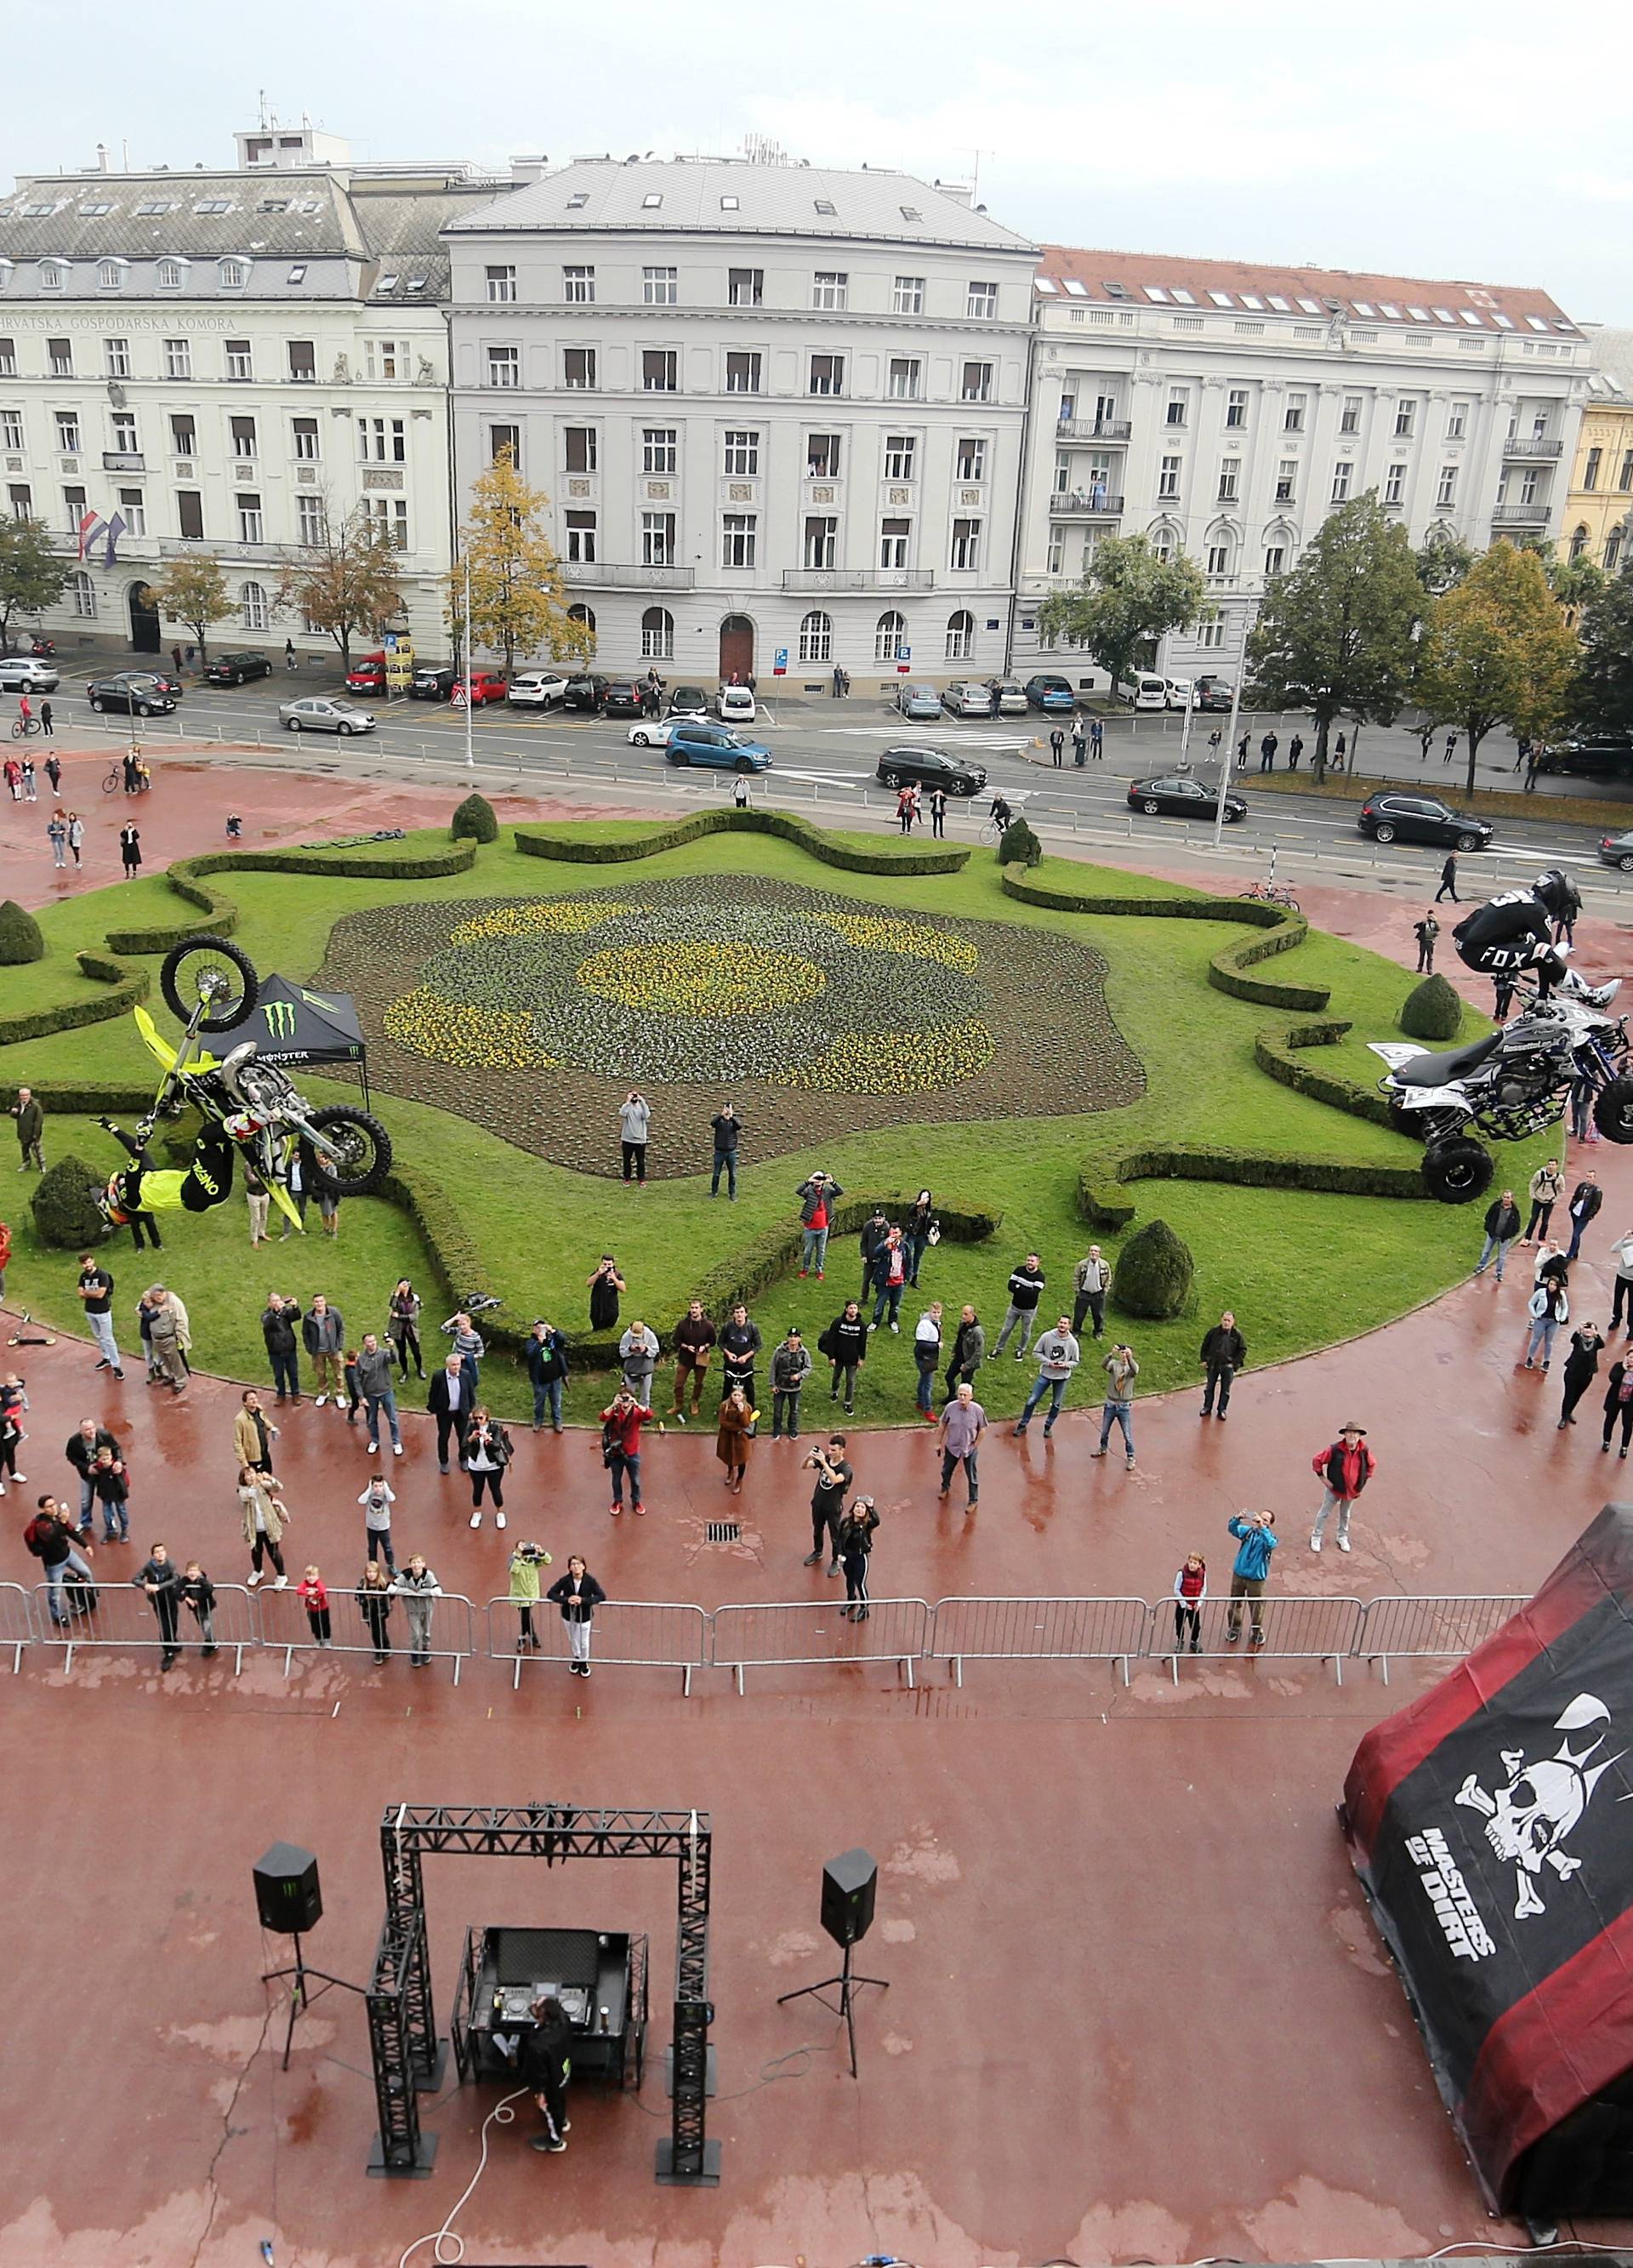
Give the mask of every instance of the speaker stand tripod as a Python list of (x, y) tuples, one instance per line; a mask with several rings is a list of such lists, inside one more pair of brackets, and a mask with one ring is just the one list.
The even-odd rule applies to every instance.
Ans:
[[(263, 1973), (261, 1982), (291, 1979), (289, 2012), (281, 2067), (285, 2073), (289, 2069), (293, 2030), (297, 2015), (329, 1988), (335, 1987), (364, 1995), (364, 1988), (305, 1963), (299, 1932), (293, 1933), (294, 1964)], [(309, 1991), (309, 1980), (318, 1979), (318, 1991)]]
[[(857, 2071), (853, 2007), (856, 1992), (863, 1986), (871, 1985), (889, 1990), (889, 1981), (871, 1977), (855, 1976), (852, 1971), (853, 1946), (849, 1942), (844, 1945), (842, 1969), (839, 1975), (778, 1996), (778, 2006), (807, 1995), (817, 1999), (820, 2004), (842, 2018), (847, 2030), (850, 2052), (850, 2076), (857, 2078)], [(824, 1993), (836, 1985), (841, 1992), (838, 2007), (823, 1998)]]

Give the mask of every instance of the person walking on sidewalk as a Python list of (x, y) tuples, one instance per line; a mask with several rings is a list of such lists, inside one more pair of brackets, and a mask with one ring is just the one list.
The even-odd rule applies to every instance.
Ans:
[(1080, 1348), (1067, 1316), (1061, 1315), (1056, 1326), (1040, 1335), (1033, 1351), (1039, 1371), (1027, 1395), (1019, 1420), (1013, 1430), (1013, 1439), (1026, 1435), (1033, 1412), (1048, 1393), (1050, 1405), (1043, 1427), (1044, 1439), (1049, 1438), (1060, 1412), (1068, 1384), (1080, 1360)]
[(1585, 1169), (1581, 1179), (1572, 1192), (1568, 1205), (1568, 1217), (1571, 1225), (1570, 1241), (1567, 1255), (1568, 1261), (1573, 1262), (1578, 1258), (1583, 1235), (1601, 1208), (1603, 1202), (1603, 1191), (1593, 1169)]
[(1522, 1244), (1529, 1246), (1547, 1240), (1552, 1211), (1563, 1193), (1563, 1182), (1557, 1159), (1550, 1158), (1532, 1175), (1529, 1186), (1531, 1211)]
[(804, 1462), (804, 1469), (816, 1473), (811, 1505), (813, 1549), (802, 1563), (808, 1567), (820, 1565), (827, 1553), (829, 1576), (839, 1573), (838, 1525), (854, 1475), (845, 1457), (846, 1436), (831, 1434), (826, 1447), (814, 1447)]
[(1579, 1327), (1572, 1335), (1570, 1351), (1563, 1365), (1561, 1414), (1556, 1431), (1577, 1423), (1573, 1412), (1597, 1373), (1600, 1356), (1606, 1341), (1591, 1322)]
[(872, 1496), (858, 1496), (839, 1521), (837, 1534), (839, 1557), (846, 1583), (846, 1604), (840, 1609), (842, 1616), (858, 1622), (868, 1618), (869, 1606), (867, 1578), (872, 1549), (880, 1521)]
[(1021, 1335), (1013, 1359), (1024, 1362), (1031, 1340), (1045, 1277), (1037, 1253), (1029, 1253), (1011, 1274), (1008, 1285), (1008, 1303), (1000, 1332), (993, 1351), (994, 1359), (1002, 1355), (1012, 1332), (1019, 1326)]
[(1220, 1422), (1225, 1421), (1234, 1376), (1246, 1364), (1246, 1346), (1232, 1310), (1224, 1311), (1217, 1324), (1205, 1335), (1200, 1349), (1200, 1359), (1204, 1366), (1206, 1381), (1201, 1415), (1204, 1419), (1214, 1413), (1217, 1395), (1217, 1417)]
[(1240, 1638), (1243, 1599), (1247, 1599), (1251, 1623), (1250, 1645), (1256, 1649), (1264, 1645), (1262, 1598), (1272, 1555), (1279, 1541), (1275, 1532), (1273, 1512), (1257, 1513), (1245, 1510), (1227, 1521), (1227, 1531), (1239, 1544), (1232, 1572), (1227, 1623), (1227, 1643), (1234, 1645)]
[(1103, 1336), (1105, 1302), (1111, 1281), (1111, 1271), (1099, 1244), (1092, 1244), (1085, 1257), (1078, 1263), (1074, 1271), (1074, 1300), (1070, 1328), (1075, 1335), (1081, 1336), (1085, 1317), (1092, 1319), (1092, 1336), (1099, 1341)]
[(984, 1409), (975, 1398), (973, 1385), (966, 1381), (959, 1385), (954, 1398), (945, 1406), (939, 1427), (942, 1453), (942, 1469), (938, 1497), (944, 1500), (948, 1497), (954, 1469), (962, 1464), (967, 1489), (967, 1513), (976, 1508), (979, 1499), (977, 1458), (979, 1442), (988, 1423)]
[[(1511, 1245), (1519, 1233), (1522, 1221), (1512, 1189), (1504, 1189), (1487, 1210), (1483, 1221), (1484, 1242), (1474, 1275), (1477, 1280), (1495, 1255), (1495, 1278), (1499, 1286), (1503, 1281), (1506, 1258)], [(1633, 1261), (1629, 1262), (1629, 1292), (1633, 1295)]]
[(1328, 1518), (1336, 1510), (1336, 1547), (1346, 1554), (1350, 1549), (1349, 1532), (1353, 1506), (1376, 1470), (1376, 1459), (1366, 1444), (1365, 1428), (1350, 1421), (1341, 1429), (1338, 1439), (1314, 1454), (1311, 1467), (1323, 1483), (1323, 1496), (1314, 1518), (1310, 1550), (1320, 1553)]
[(570, 1556), (567, 1572), (550, 1586), (547, 1596), (557, 1604), (567, 1631), (570, 1650), (570, 1673), (587, 1678), (592, 1674), (591, 1646), (594, 1609), (606, 1602), (607, 1594), (598, 1580), (589, 1572), (585, 1560), (577, 1554)]
[(1433, 902), (1437, 904), (1446, 897), (1453, 905), (1460, 902), (1456, 888), (1457, 862), (1455, 853), (1448, 853), (1441, 869), (1440, 880)]
[(1431, 909), (1427, 911), (1415, 925), (1413, 932), (1417, 943), (1417, 974), (1432, 973), (1436, 942), (1439, 934), (1440, 926)]
[(1119, 1425), (1125, 1441), (1127, 1470), (1136, 1469), (1131, 1422), (1133, 1384), (1140, 1366), (1127, 1343), (1114, 1344), (1102, 1364), (1107, 1380), (1099, 1445), (1090, 1454), (1095, 1458), (1105, 1458), (1113, 1424)]
[(790, 1440), (798, 1439), (800, 1395), (813, 1368), (813, 1359), (797, 1327), (791, 1325), (783, 1341), (773, 1351), (770, 1365), (773, 1411), (772, 1440), (779, 1440), (785, 1430)]

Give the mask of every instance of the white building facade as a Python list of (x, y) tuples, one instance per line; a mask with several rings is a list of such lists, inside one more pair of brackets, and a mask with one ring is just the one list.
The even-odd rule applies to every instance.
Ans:
[[(59, 643), (155, 652), (189, 638), (182, 626), (158, 620), (148, 586), (178, 555), (207, 554), (222, 561), (236, 607), (211, 642), (333, 655), (331, 641), (276, 604), (283, 569), (332, 521), (365, 510), (400, 549), (406, 630), (440, 655), (452, 515), (447, 413), (446, 262), (438, 232), (461, 202), (487, 202), (492, 187), (444, 172), (366, 171), (337, 159), (330, 138), (284, 132), (270, 161), (253, 136), (239, 136), (241, 167), (226, 173), (90, 173), (24, 179), (0, 210), (0, 497), (11, 513), (41, 519), (76, 569), (62, 600), (42, 621)], [(104, 524), (78, 557), (86, 513)]]
[(1036, 605), (1049, 591), (1078, 580), (1103, 534), (1145, 534), (1159, 549), (1187, 552), (1205, 571), (1208, 596), (1197, 623), (1165, 639), (1157, 665), (1173, 674), (1234, 671), (1269, 578), (1290, 568), (1332, 508), (1372, 489), (1417, 544), (1441, 528), (1480, 551), (1499, 538), (1549, 540), (1559, 534), (1592, 357), (1585, 336), (1544, 292), (1047, 247), (1034, 284), (1039, 323), (1013, 662), (1021, 674), (1048, 657), (1036, 630)]
[(979, 674), (1002, 667), (1009, 630), (1027, 395), (1034, 249), (956, 195), (899, 174), (700, 159), (668, 163), (576, 161), (450, 225), (454, 448), (458, 493), (504, 448), (549, 500), (564, 577), (597, 635), (597, 666), (614, 674), (657, 665), (673, 680), (710, 684), (726, 675), (815, 682), (841, 666), (857, 681)]

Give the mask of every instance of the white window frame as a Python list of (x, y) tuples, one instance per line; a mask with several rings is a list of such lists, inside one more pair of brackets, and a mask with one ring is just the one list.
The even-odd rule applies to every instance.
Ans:
[(889, 358), (887, 374), (887, 399), (894, 401), (917, 401), (923, 398), (923, 364), (921, 357), (893, 357)]
[(596, 562), (599, 529), (598, 514), (592, 509), (576, 509), (567, 512), (565, 518), (566, 556), (569, 563), (592, 564)]
[(678, 268), (672, 266), (649, 266), (643, 269), (643, 304), (649, 306), (673, 306), (678, 305)]
[(986, 478), (987, 438), (981, 436), (960, 436), (956, 443), (954, 477), (960, 483), (982, 483)]
[(264, 633), (270, 629), (271, 613), (270, 603), (265, 585), (255, 580), (247, 580), (241, 585), (239, 598), (242, 626), (246, 632)]
[(960, 515), (953, 519), (949, 545), (949, 571), (975, 573), (980, 571), (984, 526), (982, 516)]
[(886, 435), (884, 453), (884, 479), (892, 483), (911, 482), (916, 479), (916, 446), (918, 437), (911, 435)]
[(644, 610), (641, 624), (641, 658), (651, 661), (673, 659), (674, 648), (674, 621), (671, 612), (663, 607), (652, 607)]
[(909, 567), (912, 537), (912, 522), (909, 517), (893, 515), (881, 519), (879, 549), (879, 565), (883, 570), (899, 570)]
[[(991, 361), (965, 361), (960, 371), (960, 400), (968, 402), (989, 402), (995, 398), (993, 393), (995, 365)], [(972, 382), (971, 372), (978, 373)]]
[(807, 571), (830, 571), (837, 565), (839, 539), (839, 519), (837, 514), (812, 513), (804, 516), (801, 531), (801, 563)]
[(659, 509), (642, 512), (642, 565), (667, 567), (675, 564), (677, 540), (676, 514), (672, 511)]
[(512, 264), (497, 263), (485, 266), (486, 300), (491, 304), (507, 304), (516, 302), (518, 296), (516, 267)]
[(79, 620), (95, 620), (98, 611), (96, 589), (92, 578), (83, 569), (73, 574), (70, 584), (74, 615)]
[(166, 379), (176, 381), (190, 380), (193, 375), (190, 338), (165, 338), (163, 344)]
[(753, 569), (756, 563), (757, 544), (757, 513), (750, 512), (723, 513), (721, 527), (721, 561), (723, 569), (736, 571)]
[(944, 644), (944, 659), (949, 661), (964, 661), (971, 659), (975, 631), (975, 616), (969, 608), (960, 608), (949, 617), (945, 627)]
[(798, 659), (802, 666), (829, 663), (832, 658), (833, 621), (831, 615), (820, 609), (812, 609), (802, 617), (798, 636)]
[(234, 507), (239, 530), (238, 541), (246, 544), (260, 544), (265, 541), (264, 531), (265, 522), (264, 507), (259, 492), (235, 492)]
[(874, 642), (874, 657), (876, 663), (897, 660), (901, 646), (908, 639), (908, 627), (905, 616), (899, 610), (892, 609), (881, 614), (876, 624)]
[(849, 275), (847, 271), (817, 271), (813, 274), (812, 304), (813, 310), (827, 312), (846, 312), (848, 308)]
[(760, 432), (758, 429), (725, 429), (723, 438), (723, 470), (725, 476), (733, 478), (757, 477), (759, 473)]
[(998, 286), (997, 283), (973, 281), (967, 284), (966, 316), (970, 320), (996, 320), (998, 313)]
[(298, 542), (310, 548), (320, 545), (325, 540), (327, 526), (324, 501), (320, 493), (308, 490), (297, 493), (296, 500), (298, 525), (297, 538)]
[(77, 455), (82, 450), (82, 428), (78, 409), (54, 411), (55, 446), (57, 454)]
[(924, 277), (898, 275), (893, 281), (893, 313), (896, 315), (919, 316), (923, 313), (925, 282)]
[(224, 368), (226, 379), (232, 383), (254, 382), (254, 341), (236, 340), (224, 342)]
[(520, 346), (489, 343), (485, 351), (486, 387), (489, 390), (519, 390), (521, 382)]
[(590, 305), (595, 303), (595, 269), (593, 265), (568, 265), (563, 269), (563, 296), (565, 305)]
[(669, 475), (676, 473), (678, 463), (678, 427), (644, 427), (642, 431), (642, 471), (644, 475)]

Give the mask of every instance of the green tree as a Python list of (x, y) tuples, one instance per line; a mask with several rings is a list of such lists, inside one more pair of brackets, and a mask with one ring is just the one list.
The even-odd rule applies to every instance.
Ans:
[(400, 578), (401, 556), (386, 527), (371, 519), (361, 506), (353, 515), (335, 521), (327, 512), (326, 501), (320, 541), (302, 547), (299, 556), (284, 569), (278, 592), (279, 607), (298, 609), (307, 621), (330, 637), (339, 650), (342, 670), (349, 669), (352, 638), (358, 631), (377, 638), (404, 612)]
[(1129, 676), (1148, 643), (1195, 620), (1204, 596), (1204, 580), (1195, 563), (1182, 554), (1162, 560), (1144, 535), (1103, 538), (1078, 586), (1049, 593), (1038, 611), (1039, 628), (1047, 640), (1063, 639), (1085, 651), (1110, 675), (1114, 686)]
[(1633, 733), (1633, 557), (1627, 566), (1585, 606), (1580, 626), (1581, 653), (1574, 707), (1577, 720), (1592, 731)]
[(1467, 738), (1467, 793), (1474, 793), (1478, 750), (1485, 737), (1500, 724), (1537, 740), (1556, 732), (1570, 711), (1578, 666), (1578, 645), (1549, 588), (1543, 562), (1537, 555), (1499, 541), (1477, 561), (1465, 578), (1435, 602), (1422, 644), (1417, 680), (1423, 706), (1460, 725)]
[(1477, 554), (1447, 528), (1440, 524), (1430, 530), (1414, 556), (1416, 572), (1423, 590), (1430, 597), (1437, 597), (1462, 579), (1475, 563)]
[(1331, 512), (1291, 571), (1272, 583), (1247, 644), (1247, 664), (1260, 706), (1310, 711), (1317, 731), (1313, 767), (1317, 780), (1325, 776), (1330, 727), (1341, 715), (1362, 721), (1392, 722), (1404, 703), (1412, 675), (1424, 593), (1404, 529), (1388, 520), (1371, 491)]
[(502, 651), (508, 674), (519, 652), (533, 656), (547, 649), (553, 660), (582, 662), (593, 651), (593, 635), (585, 623), (569, 615), (556, 556), (543, 530), (548, 497), (524, 482), (507, 450), (501, 450), (492, 466), (472, 484), (470, 513), (460, 530), (460, 559), (450, 574), (446, 611), (451, 628), (464, 643), (465, 570), (469, 569), (471, 598), (468, 643)]
[(35, 615), (57, 602), (72, 571), (64, 556), (53, 550), (45, 521), (28, 518), (0, 518), (0, 654), (10, 653), (10, 627), (15, 614)]
[(1552, 548), (1541, 551), (1542, 564), (1549, 588), (1561, 608), (1568, 628), (1578, 629), (1583, 608), (1604, 591), (1607, 579), (1602, 568), (1585, 556), (1562, 556)]
[(151, 589), (152, 599), (165, 618), (181, 622), (194, 633), (202, 665), (208, 660), (207, 644), (209, 630), (237, 611), (220, 561), (209, 554), (190, 554), (175, 559)]

